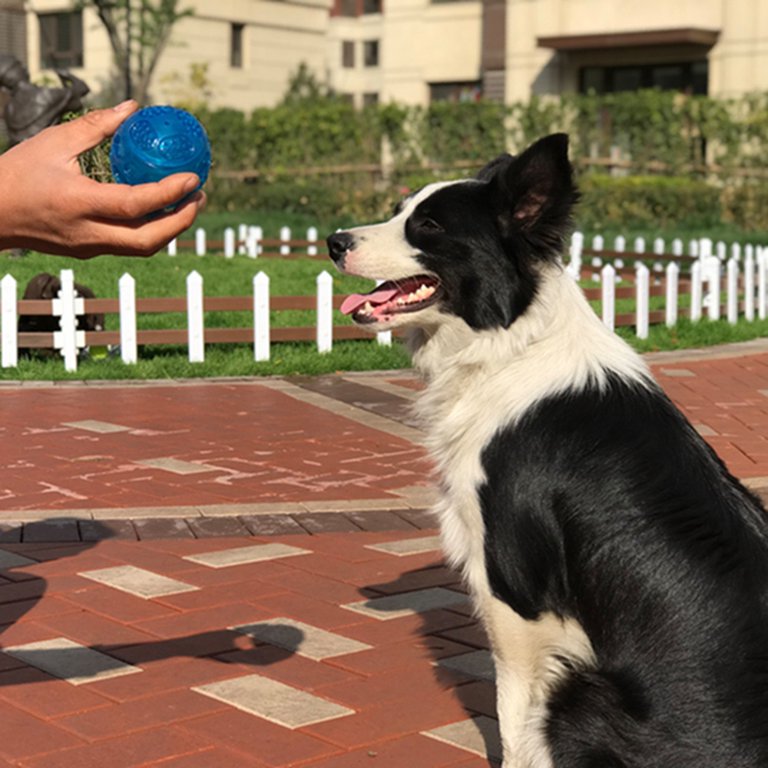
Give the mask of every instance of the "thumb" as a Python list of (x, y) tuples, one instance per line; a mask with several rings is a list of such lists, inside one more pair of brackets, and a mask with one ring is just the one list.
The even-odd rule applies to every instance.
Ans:
[(66, 143), (67, 149), (75, 156), (98, 145), (107, 138), (113, 135), (121, 123), (138, 109), (138, 103), (132, 100), (128, 100), (112, 108), (91, 111), (67, 123), (61, 124), (58, 138)]

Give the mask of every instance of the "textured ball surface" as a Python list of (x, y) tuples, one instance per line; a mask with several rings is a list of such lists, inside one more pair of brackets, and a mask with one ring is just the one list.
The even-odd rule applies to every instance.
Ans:
[(132, 115), (119, 127), (112, 140), (110, 159), (113, 176), (117, 182), (132, 185), (159, 181), (169, 175), (181, 172), (193, 172), (199, 177), (201, 187), (207, 179), (211, 162), (210, 144), (204, 129), (198, 120), (186, 111), (167, 106), (152, 106), (140, 110)]

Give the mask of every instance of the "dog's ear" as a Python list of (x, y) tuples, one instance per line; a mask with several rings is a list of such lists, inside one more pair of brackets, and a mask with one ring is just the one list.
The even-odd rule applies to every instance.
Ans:
[(554, 134), (537, 141), (517, 157), (497, 158), (495, 168), (487, 167), (493, 180), (499, 224), (504, 236), (512, 236), (518, 233), (545, 246), (558, 247), (569, 228), (571, 210), (577, 198), (577, 192), (574, 185), (571, 165), (568, 159), (568, 138), (566, 134)]
[(488, 163), (476, 174), (476, 178), (481, 181), (487, 181), (493, 178), (498, 172), (501, 167), (506, 165), (514, 159), (510, 154), (505, 153), (500, 155)]
[(44, 299), (51, 299), (56, 298), (60, 289), (60, 280), (57, 276), (47, 273), (40, 273), (33, 278), (29, 284), (30, 290), (35, 294), (29, 298)]

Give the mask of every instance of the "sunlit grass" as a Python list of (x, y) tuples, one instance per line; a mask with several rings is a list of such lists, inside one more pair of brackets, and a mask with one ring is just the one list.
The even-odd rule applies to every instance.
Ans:
[[(328, 259), (249, 258), (240, 254), (228, 260), (219, 252), (200, 257), (186, 251), (173, 258), (162, 252), (149, 259), (106, 256), (84, 261), (31, 253), (19, 258), (0, 252), (0, 276), (11, 273), (19, 283), (19, 296), (28, 280), (39, 272), (57, 273), (64, 268), (73, 269), (76, 281), (90, 287), (99, 298), (117, 297), (119, 278), (126, 272), (135, 277), (137, 297), (185, 297), (187, 276), (194, 270), (202, 274), (206, 296), (252, 296), (254, 275), (263, 270), (269, 277), (272, 296), (315, 295), (317, 276), (326, 269), (333, 277), (335, 294), (368, 291), (373, 282), (340, 275)], [(255, 363), (249, 344), (208, 345), (205, 363), (189, 363), (185, 347), (141, 347), (137, 365), (126, 365), (118, 358), (82, 361), (76, 373), (67, 374), (60, 358), (20, 360), (18, 368), (0, 369), (1, 379), (165, 379), (220, 376), (252, 376), (330, 373), (336, 371), (406, 368), (410, 363), (406, 352), (397, 339), (390, 348), (371, 340), (336, 343), (331, 353), (320, 355), (312, 343), (274, 343), (269, 363)], [(684, 318), (673, 328), (653, 324), (647, 340), (637, 339), (633, 326), (616, 331), (639, 351), (691, 348), (751, 339), (768, 335), (768, 321), (740, 322), (732, 326), (724, 320), (693, 323)], [(317, 225), (321, 240), (332, 228), (298, 215), (221, 213), (205, 215), (197, 222), (208, 230), (210, 239), (219, 239), (224, 228), (242, 223), (262, 225), (266, 237), (276, 237), (282, 224), (293, 226), (295, 237), (303, 237), (308, 225)], [(210, 312), (206, 314), (206, 327), (252, 327), (250, 312)], [(186, 328), (186, 314), (182, 312), (139, 316), (139, 328)], [(314, 311), (272, 311), (271, 322), (274, 327), (315, 325)], [(635, 299), (617, 299), (616, 310), (620, 315), (635, 312)], [(664, 296), (650, 298), (650, 310), (664, 309)], [(107, 317), (107, 329), (118, 329), (117, 315)], [(334, 324), (349, 324), (349, 319), (335, 311)], [(681, 293), (678, 306), (690, 307), (690, 297)], [(584, 281), (583, 287), (599, 287), (598, 282)], [(593, 301), (592, 307), (600, 314), (600, 301)]]

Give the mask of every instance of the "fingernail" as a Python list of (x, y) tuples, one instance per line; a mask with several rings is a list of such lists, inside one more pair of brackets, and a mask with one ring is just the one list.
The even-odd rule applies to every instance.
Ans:
[(135, 103), (134, 99), (128, 99), (117, 105), (112, 108), (116, 112), (124, 112), (132, 108)]

